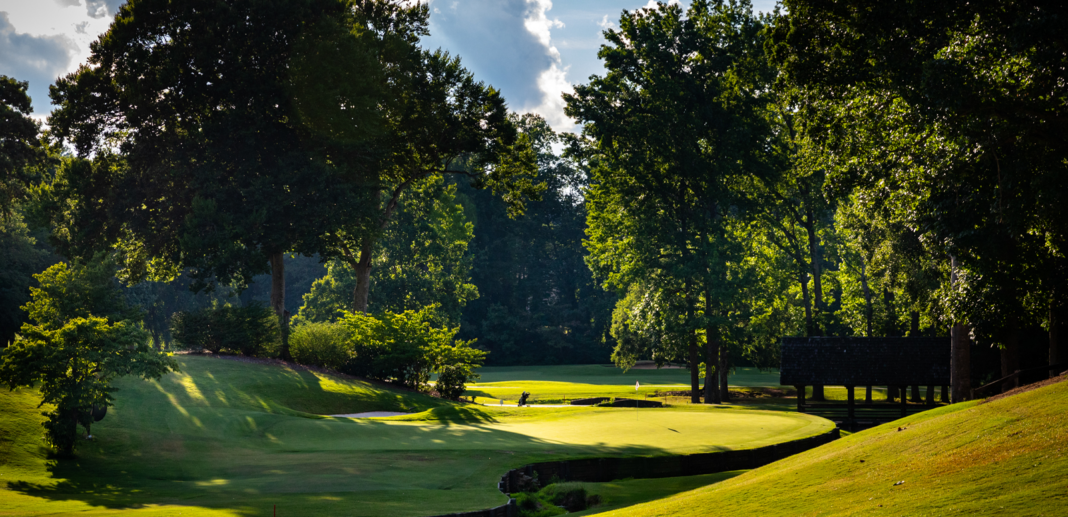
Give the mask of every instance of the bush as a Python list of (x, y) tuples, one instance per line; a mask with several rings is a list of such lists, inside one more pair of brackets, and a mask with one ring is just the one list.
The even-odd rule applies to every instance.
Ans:
[(474, 371), (476, 367), (481, 366), (487, 353), (470, 347), (472, 341), (459, 341), (454, 344), (438, 350), (438, 356), (435, 360), (438, 377), (435, 388), (443, 399), (458, 400), (463, 394), (467, 384), (480, 378)]
[(360, 313), (345, 315), (341, 322), (348, 332), (352, 345), (352, 356), (343, 370), (349, 374), (396, 383), (412, 389), (425, 390), (433, 372), (444, 373), (445, 381), (439, 380), (442, 395), (449, 394), (447, 398), (458, 398), (463, 392), (465, 383), (475, 377), (472, 371), (483, 363), (486, 352), (469, 347), (474, 341), (453, 341), (459, 328), (437, 327), (436, 305), (417, 312), (409, 310), (399, 314), (386, 312), (376, 318)]
[(290, 352), (294, 360), (299, 364), (322, 367), (340, 370), (344, 368), (351, 355), (348, 334), (344, 326), (336, 323), (328, 323), (318, 322), (299, 325), (293, 328), (289, 338)]
[(175, 341), (183, 348), (193, 350), (200, 349), (218, 353), (223, 352), (238, 353), (248, 356), (272, 356), (278, 346), (280, 338), (278, 320), (274, 312), (268, 307), (255, 302), (242, 307), (217, 304), (209, 308), (204, 308), (189, 312), (178, 312), (172, 318), (171, 330)]

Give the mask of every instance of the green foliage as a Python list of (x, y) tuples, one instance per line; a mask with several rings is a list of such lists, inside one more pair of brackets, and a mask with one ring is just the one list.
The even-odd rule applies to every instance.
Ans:
[[(465, 305), (478, 296), (478, 289), (470, 282), (471, 258), (467, 247), (474, 235), (473, 225), (467, 218), (463, 207), (457, 203), (456, 185), (446, 185), (442, 177), (433, 177), (412, 186), (379, 239), (372, 264), (375, 273), (371, 278), (369, 307), (373, 312), (418, 310), (431, 305), (438, 305), (438, 313), (444, 315), (452, 325), (458, 324)], [(313, 283), (294, 322), (335, 320), (339, 311), (352, 311), (353, 293), (356, 287), (356, 278), (353, 269), (343, 261), (337, 260), (327, 263), (327, 274)]]
[[(1063, 80), (1066, 55), (1051, 36), (1068, 30), (1068, 13), (1062, 5), (1037, 7), (1033, 3), (982, 1), (920, 10), (914, 2), (880, 1), (831, 5), (820, 1), (790, 0), (784, 5), (789, 14), (778, 18), (770, 47), (787, 83), (796, 88), (793, 97), (804, 123), (802, 129), (819, 149), (827, 175), (824, 191), (833, 196), (849, 197), (864, 224), (854, 226), (856, 242), (869, 257), (885, 288), (886, 305), (897, 312), (880, 319), (878, 302), (865, 302), (866, 326), (929, 327), (937, 331), (955, 324), (970, 324), (977, 339), (1009, 349), (1006, 366), (1011, 372), (1021, 329), (1052, 317), (1066, 292), (1064, 251), (1068, 236), (1062, 194), (1066, 191), (1065, 92), (1048, 86)], [(850, 275), (857, 278), (861, 257), (853, 256)], [(947, 262), (957, 262), (957, 283), (953, 284)], [(844, 315), (857, 322), (856, 310)]]
[(737, 281), (732, 265), (741, 259), (741, 245), (728, 231), (744, 214), (743, 179), (764, 173), (763, 154), (755, 151), (771, 132), (764, 115), (770, 97), (754, 93), (769, 88), (773, 74), (762, 54), (763, 24), (747, 2), (715, 3), (696, 1), (687, 9), (669, 4), (623, 13), (617, 30), (605, 31), (607, 43), (599, 52), (607, 70), (605, 77), (592, 77), (590, 84), (577, 86), (573, 95), (565, 95), (568, 114), (584, 123), (584, 141), (572, 145), (572, 152), (589, 162), (591, 179), (587, 192), (587, 263), (604, 286), (625, 295), (613, 315), (613, 334), (617, 343), (614, 359), (621, 365), (652, 354), (659, 361), (684, 357), (696, 373), (700, 334), (709, 344), (727, 340), (740, 312)]
[(350, 343), (345, 327), (337, 323), (319, 322), (312, 322), (293, 326), (290, 336), (290, 349), (293, 359), (299, 364), (330, 368), (336, 370), (341, 370), (346, 364), (350, 357)]
[(568, 510), (554, 504), (546, 498), (539, 497), (540, 494), (535, 492), (521, 492), (516, 495), (516, 502), (518, 510), (518, 515), (522, 517), (552, 517), (568, 513)]
[(0, 219), (6, 219), (11, 216), (17, 203), (25, 198), (28, 188), (33, 181), (32, 166), (39, 163), (45, 157), (38, 139), (39, 124), (30, 117), (32, 111), (31, 100), (27, 94), (28, 83), (0, 74)]
[(613, 343), (607, 329), (617, 294), (599, 288), (584, 261), (587, 253), (582, 243), (586, 226), (587, 205), (582, 193), (588, 185), (583, 165), (558, 155), (552, 147), (565, 142), (539, 115), (512, 116), (515, 124), (531, 138), (533, 150), (537, 153), (538, 175), (547, 187), (539, 200), (527, 201), (524, 214), (510, 217), (507, 203), (491, 193), (460, 184), (459, 195), (475, 225), (474, 238), (469, 246), (472, 259), (471, 282), (479, 287), (479, 298), (469, 302), (464, 309), (460, 336), (466, 339), (479, 338), (479, 347), (492, 352), (488, 359), (491, 364), (574, 364), (606, 362)]
[(77, 318), (103, 318), (110, 322), (137, 321), (143, 316), (140, 308), (130, 305), (123, 295), (118, 282), (114, 277), (115, 265), (108, 257), (96, 256), (97, 260), (86, 265), (59, 263), (34, 276), (39, 285), (30, 289), (32, 299), (23, 309), (27, 311), (30, 318), (37, 326), (53, 330), (63, 327), (67, 322)]
[(370, 316), (360, 313), (348, 313), (338, 322), (348, 330), (352, 346), (352, 356), (344, 372), (354, 375), (391, 382), (416, 390), (425, 390), (432, 374), (448, 367), (454, 367), (446, 374), (452, 381), (447, 387), (449, 394), (462, 393), (463, 383), (472, 378), (472, 371), (483, 363), (485, 352), (470, 347), (472, 341), (454, 341), (458, 329), (440, 325), (441, 318), (435, 312), (436, 307), (427, 307), (420, 311), (407, 311), (400, 313), (385, 312), (377, 316)]
[(451, 346), (438, 348), (435, 360), (437, 377), (435, 384), (435, 389), (441, 397), (450, 400), (457, 400), (464, 394), (467, 384), (478, 380), (481, 376), (474, 371), (483, 364), (487, 352), (473, 348), (469, 345), (474, 341), (459, 341)]
[(434, 184), (446, 175), (468, 178), (475, 188), (488, 188), (505, 199), (512, 214), (521, 213), (527, 199), (536, 198), (542, 187), (536, 181), (537, 170), (529, 137), (519, 132), (510, 119), (504, 99), (496, 89), (475, 80), (474, 75), (462, 66), (459, 59), (439, 50), (431, 52), (417, 47), (418, 36), (424, 35), (429, 9), (421, 4), (410, 6), (385, 2), (377, 10), (415, 21), (407, 33), (390, 20), (382, 24), (395, 30), (384, 31), (383, 44), (388, 45), (391, 35), (409, 35), (399, 52), (381, 52), (391, 95), (386, 102), (384, 149), (376, 166), (378, 177), (371, 187), (369, 205), (362, 217), (351, 220), (326, 236), (328, 251), (325, 258), (342, 260), (353, 269), (356, 279), (353, 295), (353, 311), (368, 312), (371, 269), (382, 235), (396, 216), (406, 192), (425, 183)]
[(5, 218), (0, 218), (0, 265), (0, 314), (0, 349), (13, 341), (18, 330), (27, 321), (25, 312), (20, 308), (30, 300), (30, 288), (35, 285), (33, 274), (43, 271), (48, 266), (57, 261), (58, 257), (51, 253), (40, 232), (33, 232), (26, 224), (20, 211), (17, 209)]
[[(251, 276), (268, 271), (268, 259), (290, 250), (311, 256), (323, 246), (319, 236), (354, 216), (366, 194), (366, 140), (377, 124), (378, 103), (367, 98), (380, 94), (381, 75), (364, 38), (374, 37), (357, 19), (349, 2), (339, 0), (243, 1), (204, 4), (146, 1), (123, 4), (108, 31), (93, 48), (87, 65), (58, 80), (50, 94), (57, 107), (49, 119), (53, 138), (74, 148), (80, 158), (72, 159), (44, 191), (63, 255), (83, 258), (103, 249), (117, 248), (132, 279), (169, 277), (184, 268), (199, 281), (194, 287), (248, 283)], [(328, 62), (331, 73), (320, 70)]]
[(248, 356), (271, 356), (276, 352), (279, 338), (278, 318), (271, 309), (257, 302), (242, 306), (236, 306), (219, 304), (186, 312), (175, 313), (172, 318), (171, 332), (178, 345), (186, 349), (193, 350), (203, 349), (215, 353), (238, 353)]
[(44, 424), (48, 443), (62, 453), (72, 453), (75, 446), (77, 424), (88, 429), (93, 420), (92, 410), (113, 405), (113, 381), (120, 376), (133, 375), (146, 379), (156, 378), (178, 367), (173, 360), (150, 349), (148, 335), (135, 320), (140, 313), (127, 305), (113, 277), (114, 266), (107, 260), (93, 266), (70, 266), (60, 263), (35, 276), (40, 286), (32, 289), (32, 301), (25, 306), (32, 321), (23, 325), (20, 338), (0, 353), (0, 381), (12, 388), (38, 386), (42, 397), (41, 404), (55, 405)]

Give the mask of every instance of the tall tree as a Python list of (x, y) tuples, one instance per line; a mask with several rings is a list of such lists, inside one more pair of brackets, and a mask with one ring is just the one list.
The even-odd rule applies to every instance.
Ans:
[[(695, 1), (685, 13), (680, 6), (663, 4), (622, 14), (619, 30), (604, 31), (608, 43), (598, 52), (608, 71), (604, 77), (592, 77), (590, 84), (577, 86), (573, 95), (565, 95), (567, 114), (584, 123), (583, 135), (590, 141), (591, 185), (587, 192), (589, 265), (604, 285), (626, 294), (613, 319), (616, 326), (638, 299), (660, 300), (657, 320), (666, 340), (686, 345), (694, 403), (699, 401), (699, 336), (703, 330), (710, 345), (724, 319), (719, 317), (728, 260), (725, 222), (737, 208), (736, 181), (760, 166), (759, 146), (752, 143), (767, 138), (760, 89), (771, 81), (762, 52), (762, 24), (753, 15), (749, 2), (716, 3)], [(719, 364), (718, 354), (709, 354), (709, 364)], [(629, 339), (622, 339), (616, 348), (626, 347)]]
[(12, 389), (38, 386), (42, 396), (41, 405), (50, 404), (55, 406), (46, 416), (46, 438), (60, 453), (71, 454), (75, 448), (77, 424), (87, 429), (113, 402), (113, 379), (127, 375), (134, 375), (144, 378), (157, 378), (178, 367), (174, 360), (150, 349), (148, 335), (139, 325), (140, 310), (127, 304), (113, 275), (115, 268), (111, 261), (99, 258), (90, 265), (58, 263), (36, 276), (40, 287), (32, 289), (32, 299), (25, 307), (32, 321), (22, 326), (22, 337), (0, 353), (0, 381)]
[[(1039, 284), (1050, 290), (1057, 281), (1044, 272), (1022, 277), (1008, 273), (1007, 264), (1039, 265), (1062, 253), (1068, 233), (1063, 203), (1057, 202), (1068, 189), (1065, 160), (1068, 94), (1062, 87), (1068, 62), (1063, 40), (1054, 36), (1068, 30), (1068, 11), (1060, 3), (986, 0), (964, 4), (932, 4), (910, 1), (843, 2), (831, 3), (812, 0), (786, 0), (787, 15), (777, 24), (774, 51), (787, 76), (802, 88), (801, 110), (813, 125), (818, 142), (833, 159), (829, 187), (839, 192), (859, 191), (866, 199), (883, 199), (894, 218), (940, 249), (942, 260), (955, 259), (961, 283), (943, 291), (953, 323), (975, 323), (983, 315), (966, 311), (979, 305), (954, 298), (972, 292), (1001, 293), (984, 301), (1010, 318), (997, 322), (1006, 365), (1014, 364), (1021, 294)], [(960, 289), (981, 278), (996, 284), (996, 290)], [(968, 365), (954, 361), (954, 377), (968, 377)], [(955, 381), (954, 399), (968, 397)], [(954, 347), (964, 346), (965, 340), (954, 339)]]
[[(534, 181), (537, 171), (528, 136), (519, 132), (509, 118), (505, 101), (497, 90), (478, 81), (460, 63), (459, 59), (439, 50), (432, 52), (418, 48), (416, 36), (424, 34), (428, 7), (422, 4), (407, 7), (384, 2), (385, 9), (396, 12), (389, 19), (400, 16), (411, 21), (405, 40), (412, 44), (403, 51), (381, 52), (382, 59), (390, 59), (386, 69), (391, 96), (385, 104), (385, 133), (377, 142), (385, 150), (374, 163), (375, 179), (370, 186), (370, 203), (367, 212), (353, 224), (325, 233), (329, 251), (325, 256), (338, 259), (351, 267), (356, 279), (352, 307), (355, 312), (368, 312), (372, 266), (378, 241), (394, 219), (405, 193), (423, 183), (451, 175), (466, 178), (477, 188), (489, 188), (503, 197), (516, 213), (521, 212), (526, 198), (535, 198), (542, 187)], [(370, 26), (382, 33), (384, 42), (395, 38), (396, 25)]]
[(72, 144), (82, 159), (73, 160), (54, 185), (55, 223), (67, 238), (57, 244), (65, 256), (85, 258), (109, 246), (122, 250), (126, 274), (132, 278), (172, 275), (183, 267), (209, 287), (215, 282), (246, 284), (253, 274), (272, 271), (272, 305), (280, 317), (284, 311), (284, 252), (311, 254), (325, 250), (319, 236), (358, 214), (366, 182), (359, 164), (367, 161), (366, 139), (373, 135), (378, 118), (376, 97), (382, 73), (368, 51), (352, 6), (341, 0), (248, 0), (171, 2), (163, 0), (132, 0), (121, 8), (108, 31), (93, 45), (88, 65), (57, 81), (50, 94), (58, 107), (48, 120), (56, 139)]
[(38, 140), (39, 126), (30, 116), (32, 112), (31, 100), (26, 92), (29, 84), (4, 75), (0, 75), (0, 217), (6, 218), (10, 216), (17, 202), (25, 197), (26, 190), (31, 180), (30, 168), (41, 161), (44, 156), (41, 146)]

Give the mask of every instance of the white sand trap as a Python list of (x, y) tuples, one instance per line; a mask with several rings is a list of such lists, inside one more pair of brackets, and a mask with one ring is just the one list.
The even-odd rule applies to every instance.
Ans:
[(410, 413), (402, 412), (377, 411), (375, 412), (369, 412), (346, 414), (327, 415), (332, 417), (349, 418), (364, 418), (385, 417), (389, 417), (409, 414)]

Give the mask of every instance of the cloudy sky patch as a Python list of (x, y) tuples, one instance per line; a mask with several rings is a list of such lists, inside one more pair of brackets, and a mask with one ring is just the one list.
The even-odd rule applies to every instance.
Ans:
[[(562, 93), (571, 91), (572, 85), (588, 82), (590, 76), (605, 73), (596, 53), (604, 42), (602, 31), (616, 27), (623, 11), (649, 6), (654, 0), (430, 0), (432, 35), (423, 42), (425, 47), (442, 49), (461, 57), (463, 64), (479, 79), (499, 89), (513, 111), (541, 113), (557, 130), (572, 131), (578, 128), (563, 113)], [(105, 31), (124, 0), (0, 0), (0, 74), (28, 81), (36, 118), (43, 118), (52, 109), (47, 95), (48, 87), (57, 78), (75, 70), (89, 57), (89, 44)], [(774, 0), (754, 0), (754, 8), (764, 12), (774, 7)]]

